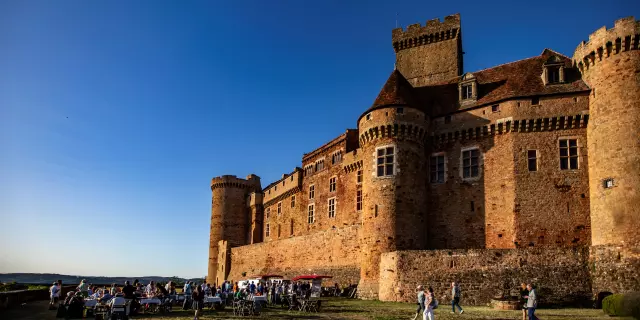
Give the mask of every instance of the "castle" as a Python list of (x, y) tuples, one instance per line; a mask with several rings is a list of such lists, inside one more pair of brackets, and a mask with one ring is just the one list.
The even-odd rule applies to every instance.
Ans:
[(412, 300), (416, 283), (428, 283), (444, 293), (450, 280), (462, 281), (467, 304), (484, 303), (503, 288), (515, 288), (520, 281), (533, 280), (547, 290), (545, 296), (550, 302), (587, 300), (600, 292), (640, 291), (640, 22), (631, 17), (616, 21), (613, 29), (601, 28), (579, 45), (571, 58), (545, 48), (541, 55), (474, 72), (463, 72), (462, 32), (459, 15), (450, 15), (442, 22), (437, 19), (392, 30), (392, 42), (397, 64), (372, 105), (357, 120), (357, 129), (349, 129), (324, 145), (302, 156), (302, 165), (263, 188), (259, 176), (251, 175), (244, 179), (228, 175), (213, 178), (208, 281), (239, 280), (246, 276), (268, 272), (292, 276), (308, 273), (331, 274), (339, 284), (357, 283), (360, 298), (402, 301)]

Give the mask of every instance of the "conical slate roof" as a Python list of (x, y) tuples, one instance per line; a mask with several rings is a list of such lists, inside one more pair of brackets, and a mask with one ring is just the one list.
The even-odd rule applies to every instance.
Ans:
[(371, 110), (382, 106), (393, 105), (413, 105), (415, 101), (412, 96), (412, 92), (413, 88), (403, 75), (397, 70), (394, 70), (389, 77), (370, 109)]

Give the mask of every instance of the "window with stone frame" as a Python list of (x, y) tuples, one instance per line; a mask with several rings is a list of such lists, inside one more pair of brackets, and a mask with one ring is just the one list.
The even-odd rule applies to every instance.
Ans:
[(329, 218), (335, 218), (336, 205), (336, 201), (335, 197), (333, 198), (328, 199), (328, 214)]
[(527, 157), (528, 171), (533, 172), (539, 171), (538, 170), (538, 151), (536, 150), (527, 150)]
[(310, 224), (314, 223), (315, 219), (314, 214), (314, 204), (309, 204), (308, 209), (308, 224)]
[(334, 165), (342, 161), (342, 151), (340, 150), (332, 154), (332, 165)]
[(265, 216), (266, 214), (265, 232), (265, 236), (268, 237), (270, 236), (270, 225), (269, 221), (270, 215), (270, 208), (267, 208), (266, 211)]
[(293, 195), (291, 197), (291, 208), (294, 208), (295, 206), (296, 197), (297, 196)]
[(431, 183), (445, 183), (445, 154), (436, 154), (431, 156), (430, 161), (430, 179)]
[(473, 95), (473, 88), (472, 84), (466, 84), (461, 86), (462, 94), (462, 99), (465, 100), (472, 99)]
[(578, 160), (578, 148), (577, 139), (560, 139), (559, 142), (560, 164), (560, 170), (577, 170), (579, 165)]
[(547, 68), (547, 80), (549, 84), (553, 84), (562, 82), (561, 81), (560, 76), (560, 67), (558, 66), (551, 66)]
[(462, 176), (464, 179), (473, 178), (479, 177), (479, 172), (480, 170), (479, 165), (480, 153), (479, 149), (475, 148), (474, 149), (462, 150)]
[(357, 176), (357, 184), (361, 184), (363, 179), (363, 172), (362, 170), (358, 170), (356, 174)]
[(320, 159), (322, 160), (317, 160), (315, 163), (315, 172), (318, 172), (324, 169), (324, 159)]
[(329, 183), (329, 192), (334, 192), (336, 191), (336, 187), (337, 181), (336, 183), (337, 178), (335, 177), (331, 177)]
[(358, 186), (356, 193), (356, 211), (362, 211), (362, 202), (363, 194), (361, 186)]
[(315, 197), (315, 187), (314, 185), (310, 185), (309, 188), (309, 200), (313, 200)]
[(279, 202), (277, 204), (277, 215), (281, 215), (282, 211), (282, 204), (283, 203)]
[(377, 159), (376, 164), (377, 166), (376, 173), (378, 177), (389, 176), (394, 176), (394, 170), (395, 146), (388, 146), (384, 147), (377, 148), (376, 155)]
[(268, 221), (265, 225), (265, 236), (268, 238), (270, 235), (270, 224)]

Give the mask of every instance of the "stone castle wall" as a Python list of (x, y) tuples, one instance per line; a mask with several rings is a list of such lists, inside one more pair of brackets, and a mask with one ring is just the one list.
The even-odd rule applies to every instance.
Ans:
[(519, 283), (532, 282), (537, 286), (541, 304), (575, 305), (589, 301), (592, 296), (589, 271), (587, 265), (589, 254), (588, 248), (536, 248), (530, 249), (435, 250), (431, 251), (400, 251), (382, 254), (380, 268), (380, 299), (386, 301), (400, 301), (411, 302), (416, 299), (416, 285), (432, 286), (440, 304), (446, 304), (451, 300), (450, 285), (453, 280), (460, 283), (462, 296), (461, 305), (486, 305), (493, 297), (499, 297), (505, 292), (512, 296), (518, 296)]
[(342, 284), (357, 284), (360, 276), (360, 250), (358, 238), (359, 225), (355, 225), (347, 227), (326, 230), (309, 235), (288, 238), (250, 245), (231, 248), (231, 268), (227, 279), (235, 281), (259, 274), (280, 274), (290, 279), (295, 276), (305, 274), (321, 274), (332, 275), (333, 279), (328, 279), (326, 284), (331, 285), (335, 282)]

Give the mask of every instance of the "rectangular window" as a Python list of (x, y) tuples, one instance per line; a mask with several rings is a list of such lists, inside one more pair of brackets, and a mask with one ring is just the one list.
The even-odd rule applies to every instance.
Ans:
[(377, 177), (386, 176), (390, 176), (394, 175), (394, 146), (390, 147), (385, 147), (377, 149)]
[(332, 177), (331, 179), (330, 177), (330, 181), (329, 192), (335, 192), (336, 190), (336, 179), (337, 179), (336, 177)]
[(357, 173), (357, 184), (361, 184), (363, 179), (363, 172), (362, 170), (358, 170)]
[(468, 150), (462, 152), (463, 160), (463, 178), (473, 178), (479, 176), (479, 149), (472, 149)]
[(404, 109), (402, 107), (398, 107), (397, 109), (397, 113), (399, 114), (403, 114), (404, 113)]
[(378, 217), (378, 212), (379, 214), (378, 209), (378, 205), (376, 205), (378, 204), (374, 205), (374, 216), (377, 217)]
[(462, 100), (471, 99), (473, 95), (472, 89), (472, 85), (470, 84), (466, 84), (468, 85), (463, 85), (461, 86), (462, 92)]
[(278, 238), (280, 238), (281, 234), (281, 226), (280, 224), (278, 225), (277, 234)]
[(335, 164), (341, 162), (342, 158), (342, 151), (338, 151), (333, 154), (332, 155), (332, 164)]
[(296, 198), (294, 194), (291, 198), (291, 208), (294, 208), (295, 206), (295, 202)]
[(314, 204), (310, 204), (308, 208), (308, 224), (311, 224), (315, 221), (314, 216)]
[(548, 83), (550, 84), (559, 83), (560, 81), (560, 67), (548, 67), (547, 71), (548, 77)]
[(528, 165), (528, 169), (531, 173), (532, 172), (538, 171), (537, 154), (537, 150), (529, 150), (527, 151)]
[(444, 155), (434, 155), (436, 156), (431, 156), (430, 167), (431, 179), (431, 183), (444, 183), (445, 179), (445, 160)]
[(473, 212), (475, 211), (475, 206), (474, 201), (471, 201), (470, 204), (470, 211)]
[(270, 236), (270, 224), (267, 222), (265, 225), (265, 236), (268, 237)]
[(292, 218), (290, 221), (290, 235), (293, 235), (294, 233), (294, 222)]
[(444, 123), (447, 124), (451, 123), (451, 118), (452, 120), (451, 116), (445, 116), (444, 119)]
[(328, 212), (329, 218), (335, 218), (335, 198), (332, 198), (328, 200)]
[(357, 189), (356, 200), (356, 209), (357, 211), (361, 211), (362, 209), (362, 189), (360, 188)]
[(313, 200), (315, 197), (315, 187), (314, 185), (310, 185), (309, 188), (309, 200)]
[(277, 204), (277, 214), (280, 215), (281, 215), (282, 205), (281, 201), (280, 203), (279, 201)]
[(534, 105), (539, 105), (539, 97), (533, 97), (531, 100), (531, 104)]
[(368, 113), (366, 116), (366, 120), (371, 120), (371, 113)]
[(266, 211), (266, 219), (269, 219), (270, 217), (270, 208), (267, 208)]
[(496, 112), (500, 111), (499, 105), (495, 105), (491, 106), (491, 108), (492, 112)]
[(578, 170), (578, 152), (577, 139), (559, 139), (560, 162), (560, 166), (561, 170)]

